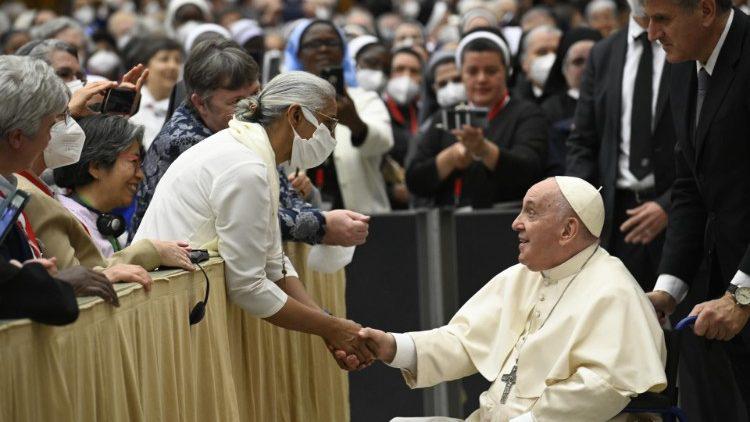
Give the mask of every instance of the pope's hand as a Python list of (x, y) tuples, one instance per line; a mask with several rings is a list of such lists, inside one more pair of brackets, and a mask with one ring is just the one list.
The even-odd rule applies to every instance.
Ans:
[(354, 246), (364, 244), (369, 233), (369, 223), (370, 217), (362, 214), (347, 210), (330, 210), (325, 213), (326, 223), (326, 233), (322, 241), (322, 244), (344, 246)]
[(727, 293), (721, 298), (701, 303), (694, 307), (689, 316), (698, 316), (694, 326), (694, 333), (699, 336), (704, 336), (708, 339), (722, 340), (726, 341), (730, 340), (744, 328), (750, 316), (750, 308), (737, 305), (730, 294)]
[(664, 325), (667, 319), (675, 310), (677, 303), (675, 299), (670, 294), (663, 291), (653, 291), (646, 294), (651, 301), (657, 314), (660, 324)]
[(386, 363), (391, 363), (395, 356), (397, 348), (395, 339), (393, 335), (377, 329), (369, 328), (365, 328), (359, 331), (359, 338), (366, 343), (368, 348), (376, 358)]

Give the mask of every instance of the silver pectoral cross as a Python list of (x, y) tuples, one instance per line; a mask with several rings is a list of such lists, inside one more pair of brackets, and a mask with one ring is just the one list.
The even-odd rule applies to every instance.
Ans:
[(516, 376), (517, 374), (517, 364), (512, 367), (510, 372), (501, 376), (501, 381), (505, 383), (505, 387), (501, 399), (501, 404), (505, 404), (506, 401), (512, 388), (515, 384), (517, 380)]

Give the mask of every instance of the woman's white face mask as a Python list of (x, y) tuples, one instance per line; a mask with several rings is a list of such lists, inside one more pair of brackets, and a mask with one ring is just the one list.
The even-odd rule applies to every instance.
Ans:
[(57, 122), (52, 126), (50, 131), (51, 137), (49, 142), (44, 151), (44, 160), (47, 168), (54, 169), (77, 163), (80, 159), (80, 155), (86, 139), (84, 131), (82, 129), (73, 118), (68, 117), (65, 120)]
[(333, 151), (336, 141), (326, 126), (318, 121), (312, 112), (302, 105), (301, 111), (305, 119), (316, 128), (311, 137), (307, 139), (302, 138), (292, 126), (294, 136), (290, 161), (290, 167), (294, 168), (307, 169), (315, 167), (323, 163)]
[(357, 82), (361, 88), (367, 91), (377, 92), (380, 93), (386, 84), (386, 77), (383, 71), (371, 69), (358, 69), (356, 73)]
[(409, 76), (401, 76), (390, 79), (386, 87), (386, 93), (400, 105), (408, 105), (419, 93), (420, 86)]
[(443, 87), (438, 90), (436, 94), (438, 104), (442, 107), (450, 107), (467, 101), (464, 84), (460, 82), (453, 82), (451, 81)]

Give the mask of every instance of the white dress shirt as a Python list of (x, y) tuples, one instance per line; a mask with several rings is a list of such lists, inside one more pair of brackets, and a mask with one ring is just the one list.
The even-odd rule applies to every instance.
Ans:
[(160, 239), (187, 239), (193, 249), (208, 244), (218, 238), (218, 252), (225, 259), (227, 291), (231, 300), (256, 317), (265, 318), (278, 312), (286, 302), (288, 295), (274, 282), (282, 279), (282, 259), (288, 276), (297, 276), (289, 259), (275, 251), (281, 251), (281, 238), (278, 220), (273, 219), (272, 200), (268, 183), (266, 166), (260, 156), (236, 140), (227, 128), (211, 136), (180, 155), (169, 168), (157, 186), (152, 200), (133, 241), (145, 238)]
[[(671, 295), (679, 303), (686, 297), (689, 287), (684, 281), (675, 276), (668, 274), (661, 274), (658, 278), (653, 291), (663, 291)], [(719, 55), (731, 26), (734, 15), (734, 10), (731, 10), (723, 32), (707, 62), (704, 64), (696, 60), (696, 73), (704, 68), (709, 75), (712, 75)], [(731, 283), (740, 287), (750, 287), (750, 275), (738, 270), (731, 281)]]
[(130, 121), (137, 124), (143, 125), (145, 129), (142, 144), (146, 152), (156, 136), (157, 136), (166, 120), (169, 104), (169, 96), (165, 99), (157, 101), (150, 92), (145, 84), (141, 89), (141, 97), (140, 106), (138, 112), (130, 118)]
[[(621, 92), (622, 97), (621, 138), (618, 161), (618, 176), (616, 182), (617, 188), (638, 191), (653, 188), (655, 183), (654, 173), (650, 173), (644, 178), (640, 180), (635, 177), (629, 169), (631, 125), (635, 80), (643, 49), (643, 44), (636, 38), (646, 31), (631, 17), (629, 21), (627, 40), (627, 50), (623, 73)], [(653, 120), (655, 116), (659, 90), (666, 54), (659, 44), (652, 43), (653, 60), (652, 87), (652, 124), (656, 124)]]

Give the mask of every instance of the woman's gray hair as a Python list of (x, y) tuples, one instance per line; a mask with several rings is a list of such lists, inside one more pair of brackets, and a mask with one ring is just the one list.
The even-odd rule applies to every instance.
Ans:
[(302, 71), (290, 71), (278, 75), (265, 85), (263, 89), (258, 95), (242, 100), (237, 104), (235, 117), (240, 120), (248, 122), (258, 123), (267, 128), (291, 105), (298, 104), (311, 110), (318, 111), (330, 104), (335, 99), (336, 93), (334, 87), (327, 81), (310, 73)]
[(50, 66), (40, 60), (27, 57), (4, 55), (0, 57), (0, 93), (2, 93), (3, 105), (0, 109), (0, 138), (6, 138), (9, 132), (15, 129), (20, 129), (26, 136), (33, 137), (39, 129), (41, 119), (47, 116), (60, 114), (65, 111), (70, 98), (70, 91)]
[(130, 122), (125, 116), (97, 114), (78, 119), (78, 123), (83, 130), (86, 137), (79, 161), (74, 164), (55, 169), (54, 174), (55, 182), (58, 186), (73, 189), (90, 184), (94, 179), (89, 172), (89, 164), (96, 164), (104, 169), (109, 169), (114, 166), (120, 153), (127, 150), (135, 141), (142, 142), (145, 127)]
[(82, 25), (72, 18), (65, 16), (60, 16), (62, 17), (55, 18), (43, 24), (31, 28), (30, 33), (31, 37), (35, 39), (47, 39), (55, 37), (57, 34), (66, 29), (71, 28), (78, 30), (82, 33), (84, 32)]
[(51, 65), (51, 54), (57, 51), (62, 51), (69, 54), (78, 59), (78, 52), (76, 47), (66, 42), (55, 39), (46, 39), (39, 41), (32, 41), (22, 46), (16, 53), (17, 55), (26, 56), (44, 61), (46, 63)]

